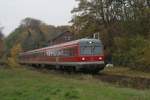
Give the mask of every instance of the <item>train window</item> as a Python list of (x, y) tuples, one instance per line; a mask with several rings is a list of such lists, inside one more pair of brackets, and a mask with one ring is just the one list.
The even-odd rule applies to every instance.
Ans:
[(72, 48), (65, 48), (63, 51), (63, 56), (75, 56), (75, 54), (76, 48), (74, 47)]
[(103, 47), (99, 46), (95, 46), (97, 47), (93, 48), (94, 55), (101, 54), (102, 54), (103, 50)]
[(74, 48), (70, 48), (70, 56), (75, 56), (75, 50), (77, 49)]
[(51, 50), (47, 50), (49, 51), (46, 51), (46, 56), (52, 56), (52, 54), (53, 54)]
[(63, 50), (58, 50), (57, 55), (58, 56), (63, 56)]
[(69, 56), (68, 49), (64, 49), (63, 52), (63, 56)]
[(85, 47), (81, 47), (81, 55), (91, 55), (92, 54), (92, 50), (90, 46), (83, 46)]
[(56, 50), (48, 50), (45, 52), (45, 56), (75, 56), (77, 54), (75, 54), (77, 50), (77, 48), (75, 47), (69, 47), (71, 48), (67, 48)]
[(46, 56), (46, 51), (44, 51), (43, 54), (43, 56)]
[(98, 46), (82, 46), (80, 50), (80, 54), (83, 55), (97, 55), (102, 53), (102, 47)]
[(47, 50), (45, 53), (46, 56), (58, 56), (59, 53), (58, 50)]

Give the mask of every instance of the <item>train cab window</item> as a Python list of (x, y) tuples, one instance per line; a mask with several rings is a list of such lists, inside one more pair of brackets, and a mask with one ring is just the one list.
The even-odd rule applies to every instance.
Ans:
[(81, 47), (81, 55), (91, 55), (92, 54), (91, 49), (91, 47), (85, 46), (83, 47)]
[(80, 49), (80, 54), (83, 55), (97, 55), (102, 53), (102, 47), (98, 46), (82, 46)]
[(101, 54), (103, 53), (103, 47), (99, 46), (97, 46), (93, 48), (94, 55)]

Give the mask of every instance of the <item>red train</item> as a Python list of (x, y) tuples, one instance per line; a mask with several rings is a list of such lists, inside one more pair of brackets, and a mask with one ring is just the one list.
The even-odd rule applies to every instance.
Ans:
[(59, 69), (70, 70), (83, 71), (98, 72), (104, 68), (104, 59), (103, 46), (100, 40), (96, 39), (80, 39), (78, 40), (72, 41), (47, 47), (34, 50), (22, 53), (21, 52), (19, 56), (20, 58), (20, 63), (23, 64), (42, 65), (44, 65), (48, 67), (58, 68)]

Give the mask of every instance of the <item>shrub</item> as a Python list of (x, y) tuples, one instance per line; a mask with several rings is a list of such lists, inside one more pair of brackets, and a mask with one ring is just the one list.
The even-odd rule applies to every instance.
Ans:
[(21, 46), (22, 45), (18, 44), (16, 45), (12, 48), (10, 53), (11, 55), (9, 58), (8, 56), (7, 63), (10, 68), (14, 68), (19, 67), (18, 58), (19, 53), (22, 51)]
[(139, 56), (140, 58), (138, 61), (139, 64), (145, 69), (150, 70), (150, 41), (147, 41), (147, 46), (144, 47), (141, 55)]
[(148, 39), (147, 41), (144, 37), (140, 36), (136, 36), (134, 37), (118, 37), (114, 39), (115, 46), (115, 50), (113, 52), (113, 62), (118, 65), (121, 65), (130, 67), (136, 69), (145, 69), (146, 67), (146, 71), (149, 66), (150, 68), (149, 64), (150, 66), (150, 44)]

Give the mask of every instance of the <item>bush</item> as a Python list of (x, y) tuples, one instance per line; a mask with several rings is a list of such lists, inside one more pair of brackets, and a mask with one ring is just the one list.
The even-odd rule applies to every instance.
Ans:
[(21, 46), (22, 45), (19, 44), (15, 45), (11, 50), (11, 54), (10, 52), (11, 56), (12, 57), (8, 57), (7, 62), (8, 66), (11, 68), (15, 68), (19, 67), (18, 56), (21, 51), (22, 51)]
[(115, 50), (113, 52), (113, 62), (118, 65), (121, 65), (130, 67), (136, 69), (145, 69), (145, 67), (147, 71), (147, 67), (149, 70), (150, 68), (148, 68), (150, 64), (150, 44), (148, 39), (147, 41), (144, 37), (140, 36), (136, 36), (134, 37), (118, 37), (114, 39), (115, 46)]
[(150, 41), (148, 41), (147, 44), (148, 45), (144, 47), (141, 55), (139, 56), (140, 58), (138, 61), (139, 64), (145, 69), (150, 70)]
[(16, 61), (17, 60), (11, 57), (8, 57), (7, 63), (10, 68), (18, 68), (19, 66), (18, 62)]

